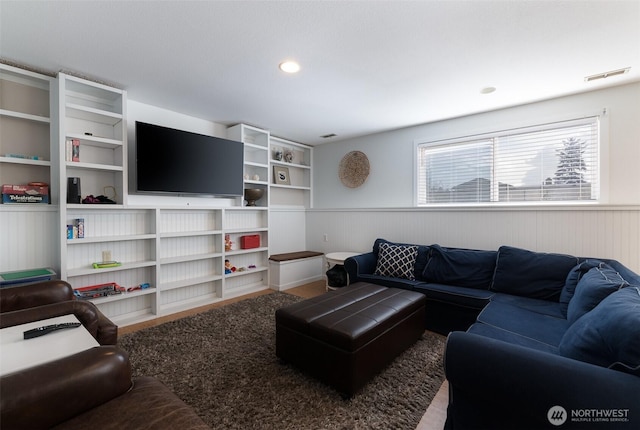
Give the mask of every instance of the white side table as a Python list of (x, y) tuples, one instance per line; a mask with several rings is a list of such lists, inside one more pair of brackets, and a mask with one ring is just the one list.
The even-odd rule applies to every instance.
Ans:
[[(344, 265), (344, 262), (347, 258), (361, 254), (361, 252), (334, 252), (325, 254), (326, 266), (326, 270), (330, 269), (336, 265)], [(337, 289), (334, 287), (330, 287), (326, 276), (325, 274), (326, 288), (327, 291)], [(349, 285), (348, 273), (347, 275), (347, 285)]]

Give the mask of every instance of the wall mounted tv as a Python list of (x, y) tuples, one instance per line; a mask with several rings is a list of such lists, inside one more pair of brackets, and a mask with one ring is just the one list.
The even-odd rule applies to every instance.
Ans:
[(161, 193), (224, 196), (243, 196), (243, 143), (239, 142), (160, 126), (136, 121), (135, 131), (136, 163), (136, 190), (140, 193)]

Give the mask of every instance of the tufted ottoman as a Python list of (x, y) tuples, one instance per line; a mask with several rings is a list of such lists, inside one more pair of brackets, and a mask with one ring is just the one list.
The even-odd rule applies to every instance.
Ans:
[(425, 317), (425, 296), (419, 293), (361, 282), (281, 308), (276, 311), (276, 355), (282, 360), (294, 365), (349, 396), (353, 395), (397, 356), (419, 339), (424, 331)]

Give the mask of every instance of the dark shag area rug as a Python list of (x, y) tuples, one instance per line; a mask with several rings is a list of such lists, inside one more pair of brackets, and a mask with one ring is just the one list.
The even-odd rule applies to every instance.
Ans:
[(175, 321), (121, 336), (118, 345), (130, 354), (134, 375), (157, 377), (190, 406), (214, 429), (414, 429), (444, 380), (442, 361), (445, 337), (426, 332), (419, 341), (401, 355), (357, 394), (346, 401), (339, 393), (292, 367), (281, 363), (275, 355), (275, 309), (303, 299), (292, 295), (278, 292), (248, 299)]

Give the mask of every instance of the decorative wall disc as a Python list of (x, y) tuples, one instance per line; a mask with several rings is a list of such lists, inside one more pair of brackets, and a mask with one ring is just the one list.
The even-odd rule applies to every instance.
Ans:
[(339, 165), (339, 178), (344, 185), (350, 188), (356, 188), (362, 185), (366, 180), (370, 172), (370, 166), (368, 158), (362, 151), (351, 151), (343, 157)]

